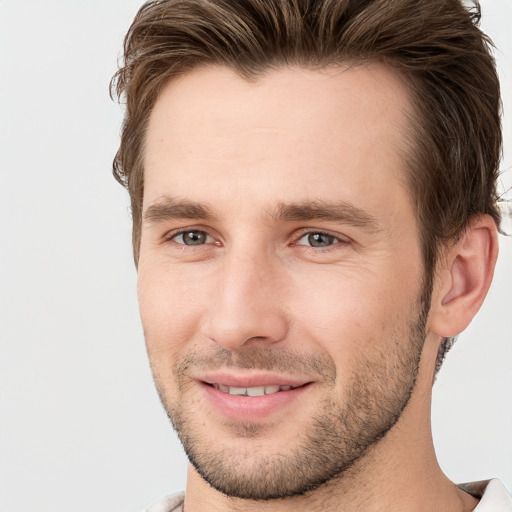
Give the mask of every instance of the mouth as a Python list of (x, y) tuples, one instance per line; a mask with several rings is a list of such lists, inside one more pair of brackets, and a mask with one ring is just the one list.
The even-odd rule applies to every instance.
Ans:
[(260, 422), (269, 420), (292, 412), (298, 407), (303, 398), (313, 386), (314, 382), (304, 379), (269, 374), (249, 375), (245, 374), (218, 373), (204, 376), (197, 381), (204, 394), (205, 402), (219, 417), (232, 422)]

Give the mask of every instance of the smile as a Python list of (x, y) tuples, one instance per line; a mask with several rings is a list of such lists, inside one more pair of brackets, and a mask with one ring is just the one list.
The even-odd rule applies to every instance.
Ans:
[(284, 377), (272, 378), (268, 375), (249, 378), (238, 378), (226, 376), (214, 378), (202, 379), (198, 382), (204, 394), (205, 403), (223, 419), (232, 422), (258, 422), (265, 421), (273, 415), (287, 411), (291, 413), (293, 404), (298, 404), (304, 394), (310, 392), (314, 383), (310, 381), (300, 381), (296, 378), (294, 383)]

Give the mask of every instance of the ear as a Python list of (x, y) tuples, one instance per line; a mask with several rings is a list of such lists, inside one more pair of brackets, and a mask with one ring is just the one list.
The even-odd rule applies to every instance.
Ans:
[(442, 337), (449, 337), (457, 335), (467, 327), (481, 306), (491, 284), (498, 252), (497, 228), (493, 219), (486, 214), (475, 218), (457, 243), (449, 247), (439, 262), (436, 271), (435, 282), (429, 319), (429, 330)]

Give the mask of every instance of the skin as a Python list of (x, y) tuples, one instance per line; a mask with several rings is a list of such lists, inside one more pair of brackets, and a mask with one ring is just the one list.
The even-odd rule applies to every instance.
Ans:
[[(406, 113), (411, 109), (405, 88), (393, 73), (380, 65), (314, 71), (292, 68), (271, 71), (250, 83), (226, 68), (206, 66), (168, 83), (162, 90), (149, 122), (145, 159), (144, 217), (140, 250), (138, 292), (149, 357), (160, 397), (186, 445), (193, 446), (204, 465), (213, 458), (226, 462), (222, 479), (229, 473), (247, 480), (272, 477), (281, 466), (279, 461), (300, 453), (318, 418), (326, 419), (341, 432), (320, 431), (330, 443), (329, 451), (346, 455), (363, 436), (361, 425), (377, 424), (371, 435), (381, 434), (354, 455), (345, 470), (304, 494), (265, 501), (229, 497), (207, 483), (192, 465), (188, 471), (185, 507), (188, 512), (203, 510), (369, 510), (472, 510), (478, 502), (448, 481), (437, 465), (430, 431), (430, 399), (434, 364), (440, 337), (463, 330), (482, 302), (491, 280), (497, 249), (494, 223), (485, 217), (478, 218), (459, 242), (445, 251), (436, 276), (430, 309), (421, 302), (424, 279), (417, 224), (400, 149), (407, 129)], [(281, 377), (309, 383), (298, 396), (264, 416), (252, 412), (227, 419), (206, 397), (204, 379), (211, 370), (238, 379)], [(341, 205), (333, 218), (315, 216), (310, 205)], [(311, 234), (324, 233), (326, 247), (311, 247)], [(186, 245), (183, 230), (194, 233), (199, 245)], [(340, 420), (353, 407), (357, 414), (351, 424)], [(395, 425), (384, 422), (391, 408), (399, 418)], [(283, 204), (303, 206), (282, 217)], [(357, 411), (365, 420), (358, 424)]]

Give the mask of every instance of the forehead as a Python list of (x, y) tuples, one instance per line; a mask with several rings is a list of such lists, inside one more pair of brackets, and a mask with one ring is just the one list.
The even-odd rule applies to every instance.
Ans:
[(340, 196), (344, 201), (361, 202), (363, 196), (378, 209), (378, 195), (403, 193), (405, 186), (403, 151), (407, 126), (406, 114), (410, 109), (407, 90), (398, 77), (384, 66), (375, 64), (370, 66), (340, 67), (318, 70), (287, 68), (271, 70), (254, 80), (246, 80), (228, 68), (213, 66), (201, 68), (170, 81), (163, 87), (150, 118), (146, 140), (144, 205), (152, 204), (164, 195), (182, 196), (210, 204), (251, 198), (251, 204), (264, 206), (273, 201), (335, 200)]

